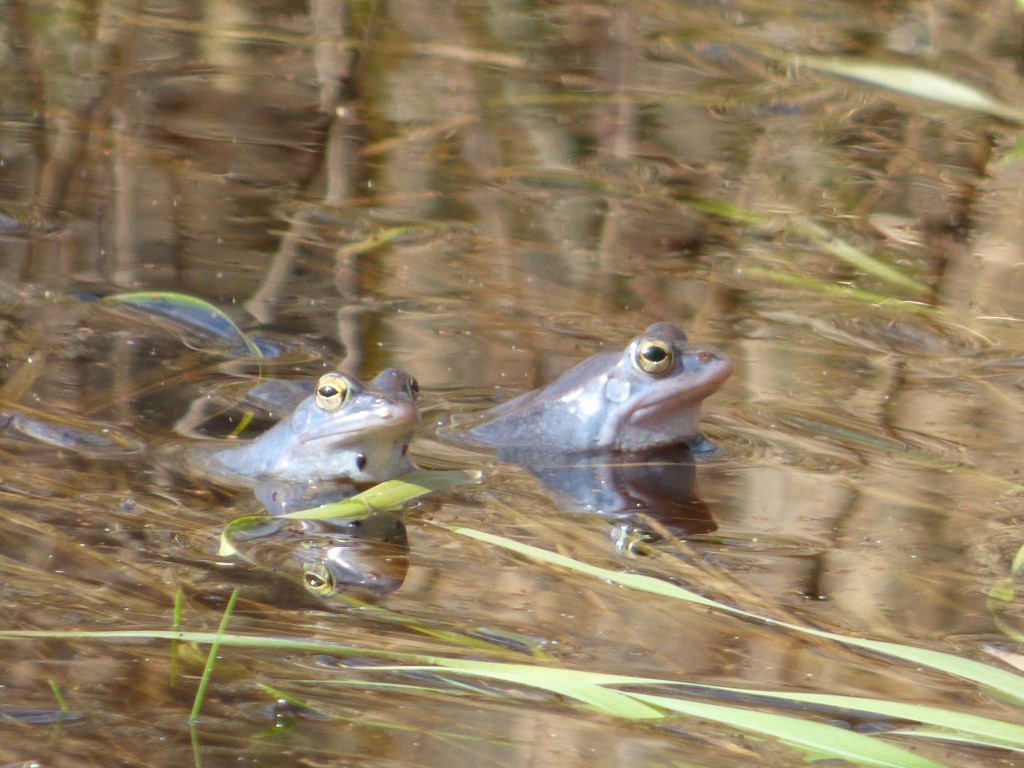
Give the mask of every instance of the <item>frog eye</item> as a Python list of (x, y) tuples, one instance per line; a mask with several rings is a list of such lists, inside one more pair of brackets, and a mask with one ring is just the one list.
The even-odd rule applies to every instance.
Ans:
[(316, 405), (326, 411), (336, 411), (347, 403), (350, 393), (350, 387), (348, 381), (339, 374), (331, 373), (323, 375), (318, 382), (315, 394)]
[(634, 358), (634, 364), (643, 372), (654, 375), (659, 375), (668, 371), (673, 367), (674, 359), (674, 354), (670, 345), (663, 341), (655, 339), (645, 339), (638, 342)]
[(335, 593), (336, 586), (332, 575), (329, 569), (321, 563), (313, 563), (304, 565), (303, 574), (303, 582), (307, 590), (315, 594), (323, 596), (329, 596)]
[(412, 377), (409, 377), (406, 383), (407, 390), (410, 396), (415, 400), (418, 396), (420, 392), (420, 387), (416, 378)]

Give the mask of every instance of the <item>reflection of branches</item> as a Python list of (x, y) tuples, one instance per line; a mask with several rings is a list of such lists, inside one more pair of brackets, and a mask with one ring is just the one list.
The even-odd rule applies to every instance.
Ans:
[(628, 93), (636, 88), (638, 48), (635, 38), (633, 13), (624, 8), (617, 8), (612, 15), (608, 32), (609, 51), (598, 60), (611, 91), (616, 95), (607, 108), (609, 115), (606, 130), (601, 130), (602, 126), (598, 125), (598, 133), (604, 151), (611, 156), (623, 160), (633, 157), (636, 131), (636, 108), (635, 99), (629, 97)]
[(25, 3), (21, 0), (11, 0), (6, 5), (6, 28), (8, 40), (8, 45), (13, 53), (14, 61), (27, 86), (31, 102), (39, 107), (36, 113), (38, 122), (37, 129), (34, 133), (34, 148), (37, 161), (41, 161), (45, 154), (45, 111), (44, 107), (46, 103), (45, 86), (42, 67), (38, 54), (38, 48), (33, 39), (32, 28), (28, 21)]
[[(344, 45), (345, 17), (341, 0), (311, 0), (310, 9), (312, 46), (319, 85), (319, 110), (327, 117), (328, 123), (320, 155), (319, 171), (313, 178), (323, 177), (322, 201), (329, 206), (340, 206), (350, 198), (355, 185), (353, 179), (358, 149), (359, 124), (357, 107), (351, 83), (354, 71), (351, 57)], [(300, 245), (310, 233), (311, 220), (316, 208), (309, 207), (292, 218), (289, 230), (283, 236), (277, 252), (259, 288), (246, 304), (246, 309), (261, 322), (270, 322), (275, 304), (288, 279)], [(347, 313), (339, 317), (339, 337), (344, 341), (350, 356), (358, 346), (358, 334)], [(342, 290), (343, 295), (348, 299), (349, 290)]]
[(344, 15), (341, 3), (336, 0), (310, 0), (310, 14), (312, 26), (313, 56), (320, 86), (319, 108), (322, 113), (328, 115), (334, 113), (339, 102), (343, 83), (349, 73), (349, 63), (348, 56), (343, 54), (341, 45), (344, 38)]
[(296, 259), (300, 245), (310, 236), (311, 228), (310, 219), (315, 209), (308, 205), (293, 216), (288, 230), (283, 234), (276, 254), (268, 267), (264, 270), (263, 279), (258, 289), (244, 305), (246, 310), (259, 322), (268, 323), (272, 320), (273, 308), (290, 275), (291, 265)]
[(114, 114), (112, 171), (114, 183), (115, 199), (113, 222), (113, 280), (115, 284), (124, 287), (130, 286), (134, 282), (135, 248), (135, 227), (138, 218), (136, 214), (136, 164), (131, 161), (131, 137), (135, 126), (131, 118), (121, 109), (117, 109)]
[(43, 205), (59, 209), (67, 207), (74, 191), (72, 180), (77, 178), (90, 179), (91, 175), (75, 173), (82, 166), (85, 156), (97, 155), (103, 148), (95, 145), (100, 139), (105, 147), (110, 113), (115, 106), (122, 106), (127, 67), (133, 63), (137, 31), (134, 26), (119, 23), (122, 9), (107, 8), (98, 21), (95, 34), (97, 49), (92, 58), (94, 81), (102, 85), (94, 91), (77, 92), (78, 105), (54, 123), (57, 134), (46, 162), (41, 171), (37, 200)]

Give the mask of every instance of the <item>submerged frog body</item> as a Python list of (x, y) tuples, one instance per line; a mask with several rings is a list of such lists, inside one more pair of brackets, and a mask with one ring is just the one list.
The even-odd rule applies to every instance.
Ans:
[(228, 484), (252, 486), (275, 482), (310, 483), (347, 480), (360, 485), (381, 482), (412, 470), (413, 466), (408, 456), (408, 446), (419, 418), (416, 402), (418, 388), (415, 379), (396, 369), (386, 369), (365, 386), (354, 377), (341, 373), (327, 373), (319, 378), (314, 393), (301, 400), (291, 413), (258, 438), (221, 447), (199, 446), (190, 456), (190, 463), (201, 473)]
[(714, 348), (690, 344), (684, 332), (674, 324), (662, 322), (651, 325), (620, 353), (598, 354), (580, 363), (546, 387), (521, 395), (485, 413), (486, 420), (468, 432), (469, 440), (503, 450), (525, 448), (572, 453), (604, 451), (639, 451), (700, 440), (698, 433), (700, 403), (719, 388), (732, 371), (730, 359)]
[(690, 449), (685, 443), (642, 452), (622, 453), (603, 452), (573, 453), (502, 449), (501, 460), (519, 465), (539, 480), (550, 493), (556, 508), (569, 512), (596, 513), (618, 524), (620, 533), (625, 526), (632, 530), (649, 529), (648, 519), (656, 521), (661, 529), (678, 537), (713, 531), (718, 527), (708, 508), (697, 494), (695, 461)]

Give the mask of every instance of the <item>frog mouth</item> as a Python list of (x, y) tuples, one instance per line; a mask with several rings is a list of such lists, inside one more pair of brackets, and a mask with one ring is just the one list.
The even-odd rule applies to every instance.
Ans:
[(305, 447), (317, 450), (329, 450), (361, 444), (374, 444), (389, 441), (396, 436), (411, 432), (419, 422), (419, 415), (415, 408), (400, 407), (393, 403), (383, 403), (380, 407), (372, 408), (358, 414), (348, 414), (345, 418), (325, 423), (303, 434), (298, 441)]
[(707, 370), (699, 377), (687, 382), (685, 387), (681, 387), (673, 391), (659, 392), (650, 397), (641, 399), (633, 408), (626, 410), (620, 419), (615, 419), (613, 428), (617, 430), (623, 427), (660, 427), (667, 433), (673, 431), (672, 424), (687, 424), (692, 420), (695, 433), (697, 414), (701, 402), (719, 389), (721, 385), (733, 372), (733, 364), (728, 358), (718, 352), (713, 352), (717, 365)]

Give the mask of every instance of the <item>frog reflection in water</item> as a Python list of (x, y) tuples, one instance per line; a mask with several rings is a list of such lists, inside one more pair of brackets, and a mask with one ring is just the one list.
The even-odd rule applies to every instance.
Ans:
[(313, 393), (298, 403), (289, 415), (256, 439), (224, 447), (198, 446), (189, 461), (204, 474), (229, 484), (246, 485), (277, 481), (300, 483), (345, 480), (360, 484), (372, 484), (390, 479), (414, 469), (408, 454), (408, 446), (419, 418), (416, 402), (418, 387), (415, 379), (393, 367), (382, 372), (367, 385), (344, 373), (329, 373), (321, 376)]
[(724, 354), (711, 347), (690, 344), (684, 332), (673, 323), (661, 322), (651, 325), (623, 351), (596, 355), (574, 366), (554, 382), (541, 389), (521, 395), (486, 412), (484, 422), (467, 432), (470, 441), (498, 448), (498, 455), (523, 448), (570, 453), (605, 452), (636, 452), (689, 442), (697, 451), (707, 446), (698, 433), (700, 402), (716, 391), (732, 371), (732, 363)]
[(386, 511), (379, 511), (364, 519), (348, 523), (346, 536), (328, 536), (323, 539), (310, 538), (303, 542), (296, 554), (302, 565), (302, 583), (308, 591), (322, 597), (332, 597), (340, 592), (355, 592), (370, 596), (380, 596), (395, 591), (404, 583), (409, 567), (409, 543), (405, 524), (400, 514)]
[[(407, 453), (412, 434), (419, 421), (416, 380), (397, 369), (386, 369), (366, 385), (346, 374), (330, 373), (321, 376), (313, 393), (300, 401), (288, 416), (255, 440), (227, 447), (198, 446), (189, 461), (204, 475), (221, 483), (253, 487), (254, 493), (273, 515), (310, 507), (350, 495), (357, 485), (380, 483), (415, 469)], [(325, 598), (350, 589), (371, 595), (381, 595), (401, 587), (408, 565), (408, 543), (401, 517), (377, 512), (363, 521), (300, 523), (292, 534), (273, 526), (243, 545), (252, 549), (248, 556), (261, 562), (267, 552), (283, 550), (284, 560), (275, 564), (275, 570), (290, 570), (298, 561), (302, 584), (310, 592)], [(264, 382), (257, 396), (287, 409), (300, 391), (290, 382)]]
[(230, 533), (230, 542), (242, 558), (257, 565), (261, 571), (281, 577), (267, 580), (278, 596), (273, 599), (292, 604), (299, 596), (292, 591), (297, 587), (317, 598), (331, 598), (343, 593), (366, 599), (383, 596), (400, 588), (404, 582), (409, 568), (409, 541), (402, 512), (379, 510), (361, 520), (337, 521), (320, 521), (292, 520), (280, 517), (250, 518), (251, 523)]

